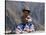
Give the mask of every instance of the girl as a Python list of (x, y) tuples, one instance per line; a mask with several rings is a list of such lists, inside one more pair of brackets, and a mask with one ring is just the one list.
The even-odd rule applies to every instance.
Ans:
[(23, 9), (23, 14), (21, 18), (22, 23), (18, 24), (16, 28), (16, 33), (18, 34), (19, 32), (19, 34), (24, 32), (27, 31), (25, 32), (30, 32), (34, 31), (34, 25), (32, 23), (32, 19), (30, 15), (29, 16), (30, 10), (26, 9)]

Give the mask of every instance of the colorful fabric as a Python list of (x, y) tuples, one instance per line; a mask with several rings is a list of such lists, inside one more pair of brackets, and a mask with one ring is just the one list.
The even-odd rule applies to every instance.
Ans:
[(27, 24), (22, 23), (17, 25), (16, 29), (18, 29), (15, 31), (20, 30), (17, 32), (21, 32), (25, 30), (29, 29), (33, 31), (34, 31), (34, 26), (31, 22), (29, 23), (25, 23)]

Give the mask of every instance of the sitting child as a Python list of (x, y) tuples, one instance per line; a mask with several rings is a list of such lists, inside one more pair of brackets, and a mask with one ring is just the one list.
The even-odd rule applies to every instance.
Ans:
[(34, 31), (34, 25), (32, 23), (32, 19), (29, 14), (31, 12), (29, 10), (23, 9), (23, 16), (21, 17), (22, 19), (22, 23), (17, 25), (16, 30), (17, 35), (18, 33), (22, 33), (26, 31), (26, 32), (30, 32)]

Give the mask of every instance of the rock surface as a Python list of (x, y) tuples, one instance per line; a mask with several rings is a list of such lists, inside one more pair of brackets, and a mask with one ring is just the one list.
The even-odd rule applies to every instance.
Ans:
[(44, 3), (36, 2), (25, 2), (13, 1), (6, 1), (6, 25), (5, 23), (6, 27), (6, 30), (12, 30), (17, 24), (21, 23), (21, 18), (20, 18), (22, 15), (22, 9), (26, 7), (30, 7), (29, 8), (32, 13), (29, 14), (32, 15), (32, 19), (33, 17), (32, 21), (33, 20), (32, 22), (35, 26), (35, 30), (37, 31), (41, 30), (42, 32), (44, 29), (44, 9), (45, 5), (44, 7), (45, 4)]

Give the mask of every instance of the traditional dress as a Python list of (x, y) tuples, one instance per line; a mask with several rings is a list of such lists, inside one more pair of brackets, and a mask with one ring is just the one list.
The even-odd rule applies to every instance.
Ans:
[(29, 21), (26, 23), (23, 22), (17, 25), (16, 29), (16, 33), (21, 33), (25, 31), (26, 30), (30, 30), (31, 32), (34, 31), (34, 25), (32, 23), (32, 19), (28, 14), (27, 18), (24, 18)]

